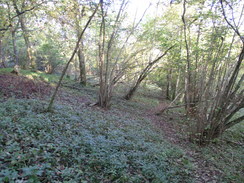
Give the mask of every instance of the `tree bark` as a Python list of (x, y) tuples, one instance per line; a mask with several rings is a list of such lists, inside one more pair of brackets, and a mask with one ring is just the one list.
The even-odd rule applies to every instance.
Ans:
[(103, 0), (101, 0), (101, 9), (102, 19), (100, 27), (99, 44), (99, 87), (99, 94), (98, 105), (103, 108), (108, 108), (109, 103), (108, 98), (106, 95), (106, 92), (107, 86), (105, 82), (104, 75), (104, 68), (105, 50), (105, 16), (103, 6)]
[(124, 97), (124, 99), (129, 100), (131, 99), (138, 88), (140, 84), (143, 80), (145, 78), (138, 80), (136, 83), (129, 91)]
[(15, 62), (15, 65), (19, 65), (19, 59), (16, 43), (16, 35), (15, 37), (16, 30), (12, 30), (11, 32), (12, 38), (13, 50)]
[(52, 109), (53, 104), (59, 88), (61, 84), (63, 78), (69, 66), (69, 65), (72, 61), (73, 60), (76, 53), (79, 47), (80, 42), (85, 32), (85, 31), (89, 25), (92, 19), (96, 13), (100, 4), (101, 4), (102, 0), (100, 0), (100, 1), (93, 13), (90, 17), (81, 33), (79, 37), (73, 52), (69, 60), (63, 70), (60, 78), (58, 83), (52, 96), (50, 102), (46, 111), (50, 112)]
[[(85, 57), (83, 47), (83, 40), (81, 40), (80, 43), (79, 48), (77, 52), (77, 54), (79, 62), (79, 76), (80, 84), (85, 85), (86, 85), (86, 74)], [(80, 9), (78, 0), (74, 0), (75, 12), (75, 28), (77, 33), (77, 37), (79, 37), (80, 33), (80, 31), (82, 24), (82, 19), (84, 16), (85, 10), (84, 6), (81, 11)]]
[(27, 52), (27, 57), (28, 61), (27, 65), (30, 65), (31, 69), (34, 69), (35, 71), (36, 67), (35, 59), (33, 55), (33, 50), (29, 39), (29, 35), (28, 35), (24, 20), (23, 15), (19, 16), (19, 17), (22, 31), (26, 46)]
[(107, 12), (104, 11), (103, 2), (103, 0), (101, 4), (101, 9), (102, 19), (100, 27), (99, 44), (99, 85), (100, 83), (99, 94), (98, 105), (101, 107), (106, 109), (110, 107), (110, 102), (111, 100), (114, 87), (113, 68), (112, 70), (110, 65), (111, 63), (111, 50), (115, 37), (116, 33), (117, 34), (120, 17), (123, 10), (125, 4), (125, 0), (122, 0), (115, 22), (113, 26), (113, 30), (109, 38), (106, 51), (105, 50), (105, 32), (106, 34), (105, 25), (105, 17), (107, 13)]
[(187, 39), (187, 32), (186, 34), (187, 27), (185, 18), (186, 8), (186, 0), (184, 0), (183, 3), (183, 9), (182, 20), (184, 25), (183, 30), (184, 37), (186, 49), (186, 53), (187, 59), (186, 57), (187, 62), (185, 72), (185, 100), (187, 113), (190, 113), (191, 109), (190, 102), (191, 104), (191, 69), (190, 52), (189, 45)]
[[(28, 64), (27, 62), (24, 66), (24, 68), (27, 68), (29, 66), (32, 68), (30, 69), (36, 70), (36, 63), (34, 55), (34, 52), (31, 44), (29, 39), (30, 35), (28, 33), (26, 26), (24, 14), (21, 14), (21, 11), (19, 10), (15, 0), (13, 0), (14, 9), (15, 9), (17, 15), (20, 15), (18, 16), (22, 31), (23, 37), (25, 41), (27, 52), (27, 56)], [(22, 10), (25, 6), (25, 1), (23, 1), (22, 6)]]
[(80, 46), (77, 53), (78, 55), (79, 63), (80, 79), (80, 84), (85, 85), (86, 85), (86, 72), (85, 61), (85, 57), (83, 51), (83, 47)]
[(0, 62), (2, 67), (6, 67), (5, 64), (4, 59), (5, 61), (4, 54), (2, 43), (2, 39), (0, 36)]
[(171, 81), (172, 77), (171, 72), (172, 74), (172, 69), (171, 67), (168, 73), (167, 71), (167, 81), (166, 94), (166, 98), (167, 100), (171, 100), (173, 95), (174, 94), (170, 92), (172, 92), (172, 82)]
[(124, 97), (124, 99), (129, 100), (131, 99), (136, 91), (140, 84), (147, 76), (152, 70), (152, 68), (155, 64), (159, 62), (161, 58), (162, 58), (166, 55), (168, 51), (172, 49), (175, 46), (171, 46), (171, 47), (167, 49), (164, 53), (153, 61), (148, 64), (143, 70), (137, 80), (136, 83), (129, 91)]

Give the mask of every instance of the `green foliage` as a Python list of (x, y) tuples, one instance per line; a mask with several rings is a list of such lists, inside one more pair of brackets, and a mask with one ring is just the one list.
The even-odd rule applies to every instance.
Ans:
[(5, 74), (9, 73), (14, 69), (12, 68), (1, 68), (0, 70), (0, 74)]
[(202, 153), (206, 159), (210, 160), (215, 166), (223, 172), (223, 177), (220, 178), (222, 183), (223, 182), (233, 182), (240, 183), (244, 181), (243, 171), (244, 169), (244, 162), (243, 153), (244, 155), (243, 142), (244, 136), (243, 132), (244, 128), (244, 124), (240, 123), (226, 131), (226, 132), (221, 139), (218, 139), (210, 145), (202, 149)]
[[(208, 166), (207, 171), (215, 172), (219, 172), (216, 178), (217, 182), (229, 183), (230, 182), (241, 183), (244, 181), (243, 177), (244, 164), (244, 160), (243, 156), (244, 152), (243, 144), (244, 140), (244, 123), (240, 123), (226, 131), (220, 138), (216, 139), (210, 144), (206, 146), (199, 147), (198, 145), (192, 144), (188, 146), (192, 151), (197, 152), (200, 162), (205, 161), (207, 166)], [(181, 117), (176, 114), (181, 114), (185, 112), (181, 111), (179, 107), (179, 109), (173, 109), (167, 112), (167, 116), (173, 118), (174, 125), (178, 127), (182, 131), (178, 134), (183, 138), (186, 138), (188, 132), (192, 125), (195, 126), (194, 119), (186, 117)]]
[[(51, 83), (58, 82), (58, 81), (60, 77), (60, 75), (56, 74), (52, 74), (52, 75), (44, 73), (45, 72), (39, 71), (33, 72), (29, 70), (20, 69), (20, 74), (29, 78), (29, 79), (33, 79), (41, 81), (43, 81)], [(6, 74), (10, 73), (13, 69), (14, 68), (0, 68), (0, 74)], [(73, 83), (72, 82), (70, 79), (66, 78), (64, 78), (64, 81)]]
[(0, 104), (0, 158), (1, 162), (0, 167), (0, 182), (11, 182), (23, 180), (30, 182), (80, 182), (84, 181), (91, 182), (191, 182), (190, 175), (192, 165), (180, 149), (169, 144), (162, 139), (161, 134), (150, 128), (147, 120), (141, 119), (135, 119), (128, 114), (119, 117), (113, 114), (109, 115), (105, 113), (84, 108), (82, 112), (76, 112), (69, 108), (61, 106), (56, 106), (54, 113), (43, 113), (43, 109), (44, 104), (34, 100), (19, 100), (11, 99)]
[(60, 55), (61, 50), (60, 50), (58, 45), (52, 39), (48, 39), (48, 41), (41, 46), (39, 50), (41, 57), (42, 62), (42, 66), (47, 66), (47, 64), (51, 65), (54, 70), (59, 64), (61, 64), (63, 62), (63, 58), (61, 54)]
[[(7, 7), (6, 6), (2, 6), (2, 4), (0, 7), (0, 21), (1, 19), (0, 24), (0, 29), (6, 29), (9, 23), (8, 17), (6, 16), (8, 13)], [(1, 0), (1, 5), (2, 3), (6, 3), (4, 2), (5, 0), (2, 2)]]

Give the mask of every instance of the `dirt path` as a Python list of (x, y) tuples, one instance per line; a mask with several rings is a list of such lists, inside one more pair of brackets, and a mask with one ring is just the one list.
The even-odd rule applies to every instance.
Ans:
[(186, 131), (176, 122), (176, 118), (182, 118), (183, 120), (183, 117), (176, 113), (172, 115), (173, 114), (163, 114), (160, 116), (154, 115), (160, 110), (165, 107), (165, 103), (160, 102), (158, 106), (151, 110), (146, 113), (145, 116), (151, 120), (152, 124), (156, 126), (158, 128), (156, 129), (161, 129), (165, 135), (165, 138), (175, 145), (179, 146), (185, 151), (187, 156), (191, 159), (194, 165), (195, 169), (193, 177), (195, 178), (195, 183), (216, 183), (221, 182), (217, 180), (221, 177), (221, 171), (216, 169), (216, 167), (209, 161), (203, 158), (201, 150), (201, 147), (197, 147), (191, 148), (192, 144), (189, 142)]

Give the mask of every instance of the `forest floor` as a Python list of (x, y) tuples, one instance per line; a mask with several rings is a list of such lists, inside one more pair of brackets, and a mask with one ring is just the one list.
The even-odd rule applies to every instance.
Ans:
[(188, 136), (190, 119), (185, 118), (180, 108), (172, 110), (159, 116), (155, 115), (166, 101), (162, 99), (156, 90), (142, 88), (131, 101), (126, 101), (121, 98), (121, 90), (117, 90), (110, 110), (104, 110), (91, 104), (95, 103), (97, 98), (97, 87), (83, 87), (73, 81), (66, 79), (59, 93), (52, 114), (44, 112), (58, 78), (54, 75), (47, 75), (41, 72), (33, 73), (29, 71), (22, 71), (20, 76), (10, 74), (11, 69), (0, 69), (0, 178), (0, 182), (106, 182), (153, 182), (157, 183), (172, 182), (195, 182), (199, 183), (206, 182), (228, 182), (239, 183), (244, 182), (244, 132), (244, 123), (239, 124), (228, 131), (219, 139), (207, 146), (201, 147), (188, 141)]

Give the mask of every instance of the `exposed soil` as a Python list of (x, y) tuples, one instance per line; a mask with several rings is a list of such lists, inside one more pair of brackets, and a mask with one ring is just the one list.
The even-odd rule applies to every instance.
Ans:
[[(8, 73), (10, 74), (0, 74), (0, 95), (3, 100), (5, 100), (8, 98), (13, 97), (18, 98), (35, 99), (39, 99), (43, 100), (44, 99), (48, 100), (53, 92), (54, 88), (54, 87), (49, 84), (50, 83), (39, 81), (33, 80), (23, 76), (12, 74)], [(88, 97), (83, 97), (76, 95), (75, 94), (62, 89), (60, 89), (57, 96), (57, 101), (63, 104), (80, 105), (90, 103), (90, 100), (86, 98)]]
[(26, 99), (33, 98), (42, 98), (47, 96), (50, 95), (52, 88), (48, 83), (36, 81), (23, 76), (19, 76), (14, 74), (1, 74), (0, 77), (0, 95), (2, 95), (5, 99), (10, 97), (21, 98), (28, 98)]

